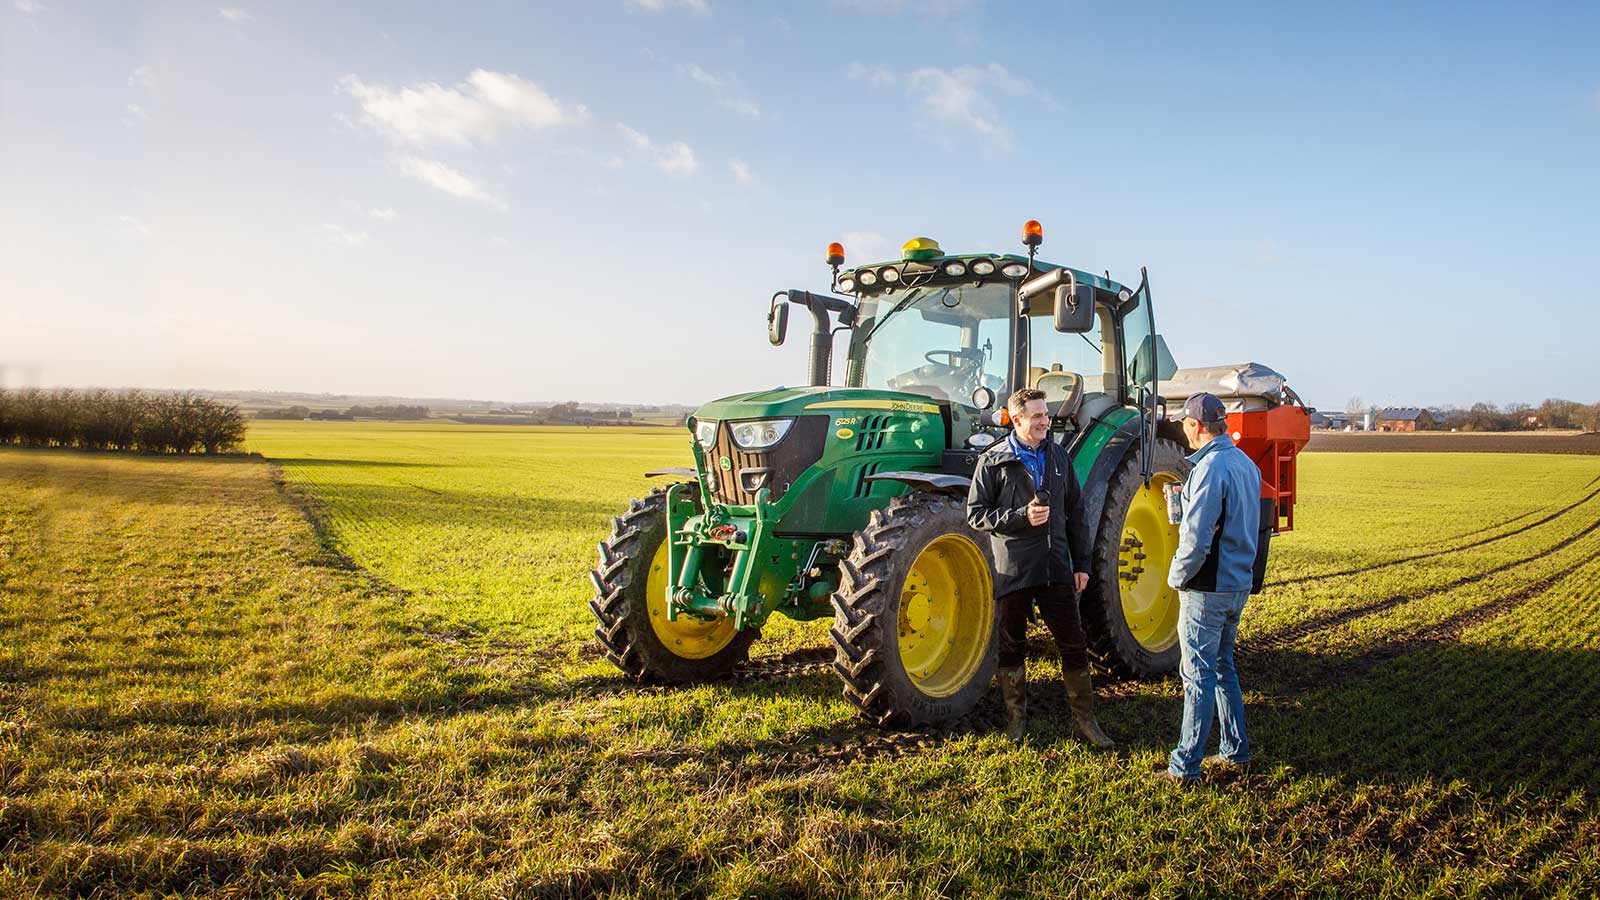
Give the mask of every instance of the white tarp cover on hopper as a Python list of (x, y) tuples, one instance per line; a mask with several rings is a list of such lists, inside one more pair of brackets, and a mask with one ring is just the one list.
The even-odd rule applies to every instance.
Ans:
[(1262, 364), (1251, 362), (1240, 364), (1179, 369), (1172, 378), (1158, 382), (1158, 392), (1168, 403), (1169, 408), (1174, 408), (1194, 393), (1208, 392), (1214, 394), (1232, 411), (1273, 407), (1282, 402), (1282, 392), (1287, 380), (1282, 374)]

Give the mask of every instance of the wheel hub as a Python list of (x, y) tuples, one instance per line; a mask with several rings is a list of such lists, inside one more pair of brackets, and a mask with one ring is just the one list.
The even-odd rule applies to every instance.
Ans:
[(1147, 650), (1158, 652), (1168, 649), (1176, 642), (1178, 603), (1177, 591), (1166, 585), (1166, 577), (1178, 543), (1178, 526), (1169, 522), (1164, 486), (1177, 481), (1173, 473), (1161, 472), (1152, 476), (1149, 486), (1141, 486), (1132, 499), (1125, 519), (1118, 560), (1118, 581), (1124, 618), (1135, 639)]

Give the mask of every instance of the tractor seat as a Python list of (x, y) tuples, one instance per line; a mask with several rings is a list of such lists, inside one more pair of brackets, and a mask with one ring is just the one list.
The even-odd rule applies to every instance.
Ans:
[(1082, 377), (1076, 373), (1068, 371), (1054, 370), (1042, 374), (1035, 380), (1034, 387), (1044, 392), (1046, 402), (1053, 415), (1064, 418), (1072, 416), (1080, 405), (1084, 392), (1084, 383)]

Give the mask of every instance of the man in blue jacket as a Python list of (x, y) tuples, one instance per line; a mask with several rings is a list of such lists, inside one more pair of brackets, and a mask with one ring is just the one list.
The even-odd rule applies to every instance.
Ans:
[(1244, 724), (1244, 707), (1233, 655), (1241, 613), (1252, 588), (1260, 521), (1261, 471), (1227, 434), (1226, 409), (1213, 394), (1203, 393), (1189, 397), (1179, 415), (1188, 443), (1195, 452), (1187, 458), (1195, 464), (1183, 487), (1179, 546), (1170, 568), (1167, 584), (1180, 591), (1179, 639), (1184, 690), (1184, 713), (1179, 741), (1162, 776), (1184, 784), (1200, 779), (1202, 757), (1215, 714), (1220, 726), (1220, 758), (1224, 763), (1242, 767), (1250, 761), (1250, 750)]

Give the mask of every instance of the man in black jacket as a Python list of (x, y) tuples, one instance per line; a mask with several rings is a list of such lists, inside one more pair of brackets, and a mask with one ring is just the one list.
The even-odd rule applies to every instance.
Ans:
[(1094, 694), (1077, 596), (1087, 587), (1091, 551), (1076, 525), (1080, 500), (1078, 484), (1065, 449), (1049, 438), (1050, 419), (1043, 391), (1022, 388), (1007, 400), (1014, 431), (985, 452), (979, 459), (969, 493), (966, 518), (975, 529), (989, 533), (996, 566), (994, 588), (999, 639), (999, 676), (1008, 716), (1007, 736), (1019, 742), (1025, 733), (1026, 707), (1025, 652), (1028, 611), (1035, 602), (1060, 651), (1066, 688), (1078, 730), (1097, 749), (1112, 749), (1115, 745), (1100, 729), (1094, 716)]

